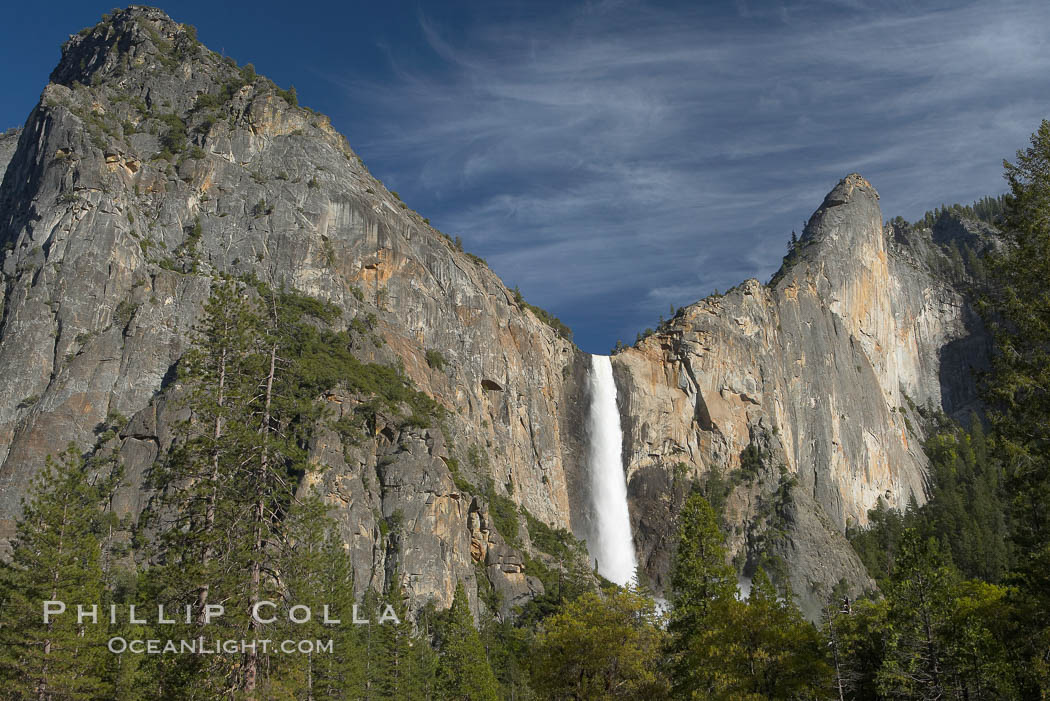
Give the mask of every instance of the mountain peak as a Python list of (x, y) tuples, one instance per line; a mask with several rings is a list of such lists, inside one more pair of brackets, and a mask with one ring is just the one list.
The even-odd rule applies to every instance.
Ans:
[(841, 179), (826, 196), (807, 222), (798, 243), (790, 250), (781, 267), (773, 277), (770, 284), (776, 285), (793, 271), (800, 271), (811, 262), (832, 259), (847, 276), (851, 267), (843, 262), (852, 260), (864, 264), (857, 256), (880, 257), (884, 249), (882, 237), (882, 219), (878, 193), (869, 181), (858, 173), (850, 173)]
[(867, 179), (857, 173), (851, 173), (840, 180), (837, 184), (825, 197), (821, 205), (810, 218), (806, 225), (801, 238), (803, 244), (810, 242), (833, 242), (842, 241), (848, 246), (856, 235), (867, 236), (873, 232), (881, 236), (881, 211), (879, 205), (879, 194)]
[(133, 5), (103, 16), (100, 22), (92, 27), (87, 27), (71, 37), (62, 47), (62, 58), (50, 77), (51, 82), (70, 86), (76, 82), (88, 85), (127, 73), (135, 68), (157, 62), (169, 69), (174, 68), (180, 60), (196, 53), (200, 46), (196, 39), (196, 31), (192, 26), (176, 23), (164, 11), (152, 7)]
[(839, 182), (825, 197), (822, 208), (837, 206), (851, 202), (856, 195), (862, 195), (879, 200), (878, 193), (868, 180), (858, 173), (851, 173), (842, 178)]

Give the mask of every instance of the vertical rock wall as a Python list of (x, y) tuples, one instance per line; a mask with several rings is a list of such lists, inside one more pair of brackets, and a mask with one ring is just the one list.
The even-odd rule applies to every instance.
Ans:
[(621, 381), (629, 473), (639, 544), (656, 583), (663, 583), (675, 503), (684, 498), (683, 482), (716, 476), (736, 484), (725, 505), (731, 546), (745, 575), (770, 554), (783, 558), (791, 584), (813, 617), (831, 585), (844, 578), (855, 591), (871, 585), (843, 536), (847, 525), (863, 525), (879, 497), (892, 507), (903, 508), (911, 498), (923, 503), (926, 460), (921, 448), (916, 404), (941, 406), (941, 350), (971, 333), (964, 322), (965, 301), (952, 287), (902, 255), (890, 255), (875, 189), (855, 173), (840, 181), (810, 219), (796, 251), (768, 287), (752, 279), (724, 294), (684, 308), (662, 331), (613, 358)]
[[(353, 558), (358, 588), (388, 586), (396, 573), (417, 604), (448, 605), (458, 579), (475, 595), (479, 576), (503, 595), (502, 614), (543, 588), (525, 568), (525, 553), (538, 558), (523, 517), (517, 534), (498, 532), (488, 500), (501, 496), (549, 526), (585, 533), (590, 520), (584, 431), (588, 358), (520, 303), (481, 261), (463, 252), (375, 179), (324, 116), (294, 105), (276, 86), (199, 45), (191, 33), (158, 10), (134, 6), (72, 38), (22, 131), (0, 135), (0, 238), (3, 278), (0, 294), (0, 541), (11, 536), (21, 498), (46, 458), (71, 441), (89, 452), (118, 413), (131, 419), (106, 446), (120, 453), (129, 480), (116, 508), (136, 516), (151, 499), (146, 479), (152, 463), (171, 446), (173, 424), (185, 416), (175, 371), (217, 275), (251, 276), (332, 302), (343, 311), (337, 326), (365, 325), (371, 338), (354, 350), (362, 360), (393, 364), (447, 409), (448, 421), (422, 430), (382, 419), (372, 440), (349, 445), (330, 427), (320, 427), (310, 453), (319, 470), (307, 486), (328, 500)], [(631, 508), (640, 560), (660, 590), (673, 546), (674, 514), (693, 484), (717, 475), (730, 484), (724, 516), (742, 572), (779, 555), (810, 612), (829, 585), (844, 577), (856, 590), (869, 584), (842, 534), (847, 523), (861, 524), (879, 496), (895, 507), (923, 496), (923, 461), (911, 403), (966, 405), (968, 386), (944, 382), (942, 367), (966, 364), (966, 305), (957, 293), (916, 262), (915, 249), (885, 239), (875, 189), (854, 174), (838, 184), (809, 222), (796, 256), (767, 287), (751, 279), (725, 295), (688, 306), (656, 335), (615, 357)], [(338, 418), (361, 399), (334, 388), (324, 399)], [(428, 362), (427, 351), (439, 351), (444, 363)]]

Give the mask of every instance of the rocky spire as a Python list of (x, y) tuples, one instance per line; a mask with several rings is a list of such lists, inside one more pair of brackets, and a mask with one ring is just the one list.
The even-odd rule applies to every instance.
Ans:
[(881, 211), (878, 204), (879, 195), (871, 183), (858, 173), (851, 173), (843, 178), (825, 197), (821, 205), (813, 214), (805, 227), (800, 242), (802, 246), (815, 243), (823, 245), (828, 253), (843, 253), (843, 248), (858, 245), (868, 245), (873, 235), (881, 240)]

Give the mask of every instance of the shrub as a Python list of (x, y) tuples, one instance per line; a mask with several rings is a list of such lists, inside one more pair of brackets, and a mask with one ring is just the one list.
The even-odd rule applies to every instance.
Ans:
[(186, 125), (182, 118), (174, 113), (170, 113), (161, 115), (157, 118), (166, 126), (167, 130), (160, 140), (161, 145), (164, 149), (173, 153), (178, 153), (184, 151), (187, 145), (187, 132)]
[(124, 300), (118, 304), (113, 316), (114, 324), (119, 328), (125, 328), (130, 322), (138, 307), (132, 302), (128, 300)]
[(571, 341), (573, 334), (571, 329), (559, 319), (545, 310), (537, 306), (532, 305), (525, 301), (519, 289), (515, 285), (513, 292), (516, 302), (520, 307), (528, 309), (542, 321), (556, 331), (558, 335), (567, 340)]
[(288, 90), (282, 90), (278, 88), (276, 91), (279, 96), (291, 107), (297, 107), (298, 103), (296, 90), (293, 84)]
[(23, 409), (28, 408), (37, 403), (40, 398), (40, 394), (34, 394), (26, 397), (21, 400), (16, 408)]
[(433, 349), (426, 351), (425, 358), (427, 363), (430, 368), (440, 371), (444, 369), (446, 361), (443, 355), (440, 351)]
[(567, 562), (576, 555), (585, 552), (585, 545), (564, 528), (554, 529), (533, 516), (528, 510), (523, 509), (530, 538), (534, 547), (543, 552), (553, 556), (560, 562)]
[(259, 217), (272, 214), (274, 210), (273, 205), (268, 203), (265, 198), (261, 198), (252, 209), (253, 216)]
[(486, 477), (486, 496), (489, 502), (489, 514), (497, 530), (508, 544), (517, 547), (521, 547), (519, 535), (519, 524), (517, 508), (513, 501), (495, 491), (494, 482), (491, 477)]
[(214, 95), (207, 93), (203, 93), (197, 96), (193, 110), (207, 110), (220, 108), (226, 102), (226, 96)]

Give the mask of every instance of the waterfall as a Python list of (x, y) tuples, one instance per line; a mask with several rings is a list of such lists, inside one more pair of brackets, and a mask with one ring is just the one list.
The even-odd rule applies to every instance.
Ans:
[(626, 480), (622, 460), (622, 435), (619, 412), (616, 402), (616, 388), (609, 356), (593, 355), (590, 377), (591, 401), (588, 419), (589, 450), (588, 467), (590, 472), (591, 504), (594, 516), (591, 534), (587, 541), (591, 556), (597, 560), (599, 574), (623, 586), (634, 577), (637, 562), (629, 517)]

